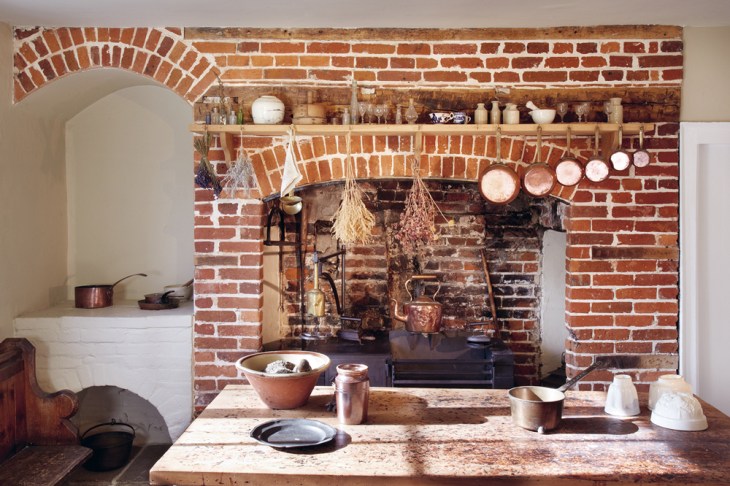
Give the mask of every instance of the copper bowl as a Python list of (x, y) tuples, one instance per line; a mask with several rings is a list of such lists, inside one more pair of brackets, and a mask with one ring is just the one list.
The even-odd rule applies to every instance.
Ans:
[[(243, 372), (246, 378), (265, 405), (272, 409), (292, 409), (300, 407), (306, 404), (321, 373), (330, 366), (330, 358), (323, 354), (309, 351), (289, 350), (287, 351), (273, 351), (256, 353), (243, 357), (236, 362), (236, 367)], [(303, 359), (307, 359), (313, 370), (307, 372), (284, 374), (271, 374), (263, 371), (269, 363), (279, 360), (287, 361), (297, 364)]]

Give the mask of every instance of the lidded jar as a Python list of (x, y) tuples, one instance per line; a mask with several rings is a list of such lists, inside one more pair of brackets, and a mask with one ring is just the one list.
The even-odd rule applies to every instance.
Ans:
[(251, 109), (253, 120), (255, 124), (277, 124), (282, 122), (284, 117), (285, 107), (283, 102), (274, 96), (264, 95), (255, 100), (252, 104)]
[(337, 414), (339, 422), (343, 424), (352, 425), (363, 423), (367, 420), (369, 393), (369, 384), (368, 369), (367, 365), (361, 364), (341, 364), (336, 367), (337, 373), (335, 380), (335, 390)]

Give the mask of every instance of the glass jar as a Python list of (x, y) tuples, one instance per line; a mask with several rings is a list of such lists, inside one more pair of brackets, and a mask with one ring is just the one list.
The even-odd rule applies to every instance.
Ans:
[(335, 388), (337, 415), (340, 423), (350, 425), (361, 424), (367, 420), (369, 393), (369, 386), (368, 369), (367, 365), (361, 364), (341, 364), (336, 367), (337, 373), (335, 380)]
[(409, 104), (405, 112), (405, 118), (408, 124), (415, 124), (418, 118), (418, 114), (414, 104), (413, 98), (409, 98)]

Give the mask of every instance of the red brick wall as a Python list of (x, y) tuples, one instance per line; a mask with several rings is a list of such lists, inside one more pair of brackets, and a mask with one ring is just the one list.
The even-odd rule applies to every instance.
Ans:
[[(333, 92), (333, 102), (346, 103), (349, 74), (369, 86), (391, 90), (399, 100), (423, 90), (453, 100), (452, 88), (487, 101), (496, 86), (550, 93), (551, 99), (594, 99), (597, 92), (635, 96), (626, 119), (666, 122), (649, 135), (648, 146), (656, 158), (649, 167), (614, 174), (603, 184), (582, 183), (577, 189), (556, 188), (554, 195), (572, 202), (566, 225), (569, 235), (566, 321), (574, 334), (567, 344), (569, 373), (587, 363), (594, 352), (666, 352), (669, 370), (675, 365), (677, 344), (678, 172), (677, 131), (678, 100), (656, 97), (656, 88), (680, 89), (683, 70), (681, 28), (645, 25), (600, 28), (423, 30), (295, 30), (140, 28), (19, 28), (15, 30), (14, 99), (18, 102), (50, 81), (74, 72), (106, 67), (126, 69), (160, 82), (193, 103), (214, 86), (217, 72), (230, 89), (249, 103), (262, 90), (275, 91), (291, 105), (288, 89), (314, 87)], [(261, 317), (261, 204), (231, 199), (213, 201), (210, 192), (196, 189), (196, 321), (195, 362), (196, 406), (202, 407), (227, 383), (238, 378), (230, 363), (238, 354), (259, 349)], [(426, 137), (428, 177), (473, 180), (494, 154), (484, 137)], [(356, 150), (358, 175), (380, 179), (409, 175), (404, 161), (409, 149), (405, 139), (364, 137)], [(305, 185), (342, 177), (343, 144), (331, 136), (300, 140), (298, 152)], [(244, 140), (254, 157), (256, 170), (264, 195), (277, 191), (280, 180), (283, 141), (261, 138)], [(595, 373), (583, 386), (602, 388), (611, 375)], [(654, 93), (653, 99), (637, 100), (636, 89)], [(214, 150), (211, 155), (222, 171), (222, 151)], [(558, 141), (549, 156), (553, 160), (561, 154)], [(637, 372), (635, 378), (651, 380), (652, 374)], [(523, 141), (507, 140), (513, 148)]]

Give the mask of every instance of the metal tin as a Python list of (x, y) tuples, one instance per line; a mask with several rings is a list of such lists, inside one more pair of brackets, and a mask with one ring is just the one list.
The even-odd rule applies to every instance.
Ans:
[(369, 388), (368, 367), (363, 364), (341, 364), (336, 367), (337, 373), (335, 380), (335, 388), (337, 415), (340, 423), (348, 425), (353, 425), (360, 424), (366, 421), (368, 412)]

